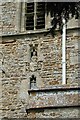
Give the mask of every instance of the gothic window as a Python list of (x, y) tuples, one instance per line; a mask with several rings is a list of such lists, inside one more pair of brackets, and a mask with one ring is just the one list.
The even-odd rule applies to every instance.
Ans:
[(32, 89), (36, 88), (36, 78), (33, 74), (30, 79), (30, 89)]
[(25, 13), (26, 17), (26, 30), (33, 30), (45, 28), (45, 3), (43, 2), (29, 2), (31, 3), (26, 3), (26, 15)]

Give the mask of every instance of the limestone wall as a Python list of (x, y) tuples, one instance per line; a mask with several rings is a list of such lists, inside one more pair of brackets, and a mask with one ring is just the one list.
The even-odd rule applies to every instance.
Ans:
[[(3, 21), (0, 24), (1, 34), (3, 33), (2, 37), (0, 40), (0, 59), (1, 57), (0, 80), (1, 80), (0, 89), (2, 94), (0, 96), (0, 114), (2, 118), (6, 117), (13, 118), (63, 118), (79, 118), (79, 109), (80, 103), (79, 96), (80, 94), (79, 89), (80, 91), (79, 82), (79, 58), (80, 54), (79, 45), (80, 38), (79, 33), (80, 35), (79, 29), (69, 30), (67, 31), (66, 48), (66, 64), (67, 72), (66, 77), (67, 77), (66, 81), (66, 85), (62, 86), (62, 39), (61, 34), (57, 33), (54, 38), (50, 35), (44, 36), (44, 32), (40, 31), (40, 33), (33, 32), (35, 33), (27, 33), (29, 32), (24, 33), (20, 33), (18, 34), (16, 17), (17, 15), (17, 3), (13, 2), (6, 3), (0, 4), (2, 8), (1, 20)], [(36, 76), (36, 81), (35, 86), (29, 81), (33, 78), (33, 74), (35, 78)], [(36, 55), (32, 55), (31, 51), (36, 51)], [(58, 88), (63, 88), (66, 89), (60, 92)], [(38, 110), (37, 107), (37, 103), (38, 105)], [(72, 88), (71, 90), (68, 88)]]
[[(46, 97), (45, 92), (44, 90), (41, 94), (42, 96), (43, 97), (39, 97), (39, 93), (35, 92), (33, 96), (34, 96), (38, 95), (39, 99), (37, 98), (31, 97), (31, 99), (28, 91), (30, 88), (30, 77), (35, 74), (36, 80), (36, 84), (35, 88), (31, 88), (32, 90), (37, 89), (44, 89), (49, 88), (51, 89), (55, 87), (74, 87), (78, 87), (79, 82), (78, 69), (79, 71), (78, 58), (78, 50), (79, 50), (78, 46), (79, 36), (74, 34), (75, 32), (71, 33), (70, 32), (68, 38), (67, 36), (66, 47), (66, 56), (67, 64), (66, 62), (67, 70), (67, 84), (64, 86), (62, 84), (62, 71), (61, 73), (62, 68), (61, 64), (62, 60), (61, 51), (62, 51), (61, 46), (61, 36), (59, 35), (54, 38), (50, 35), (46, 36), (43, 35), (45, 34), (23, 35), (19, 36), (3, 37), (1, 47), (2, 45), (3, 60), (2, 65), (3, 63), (2, 68), (4, 71), (2, 74), (2, 100), (3, 116), (8, 117), (20, 116), (21, 113), (24, 117), (26, 114), (26, 109), (30, 108), (30, 106), (36, 107), (36, 103), (43, 107), (43, 102), (47, 108), (47, 104), (49, 108), (49, 104), (44, 98), (49, 99), (47, 98), (52, 99), (51, 107), (52, 105), (53, 107), (53, 102), (57, 106), (57, 99), (61, 102), (58, 104), (58, 105), (62, 105), (60, 103), (64, 101), (64, 104), (69, 105), (75, 105), (79, 102), (78, 97), (78, 89), (77, 91), (73, 91), (73, 95), (69, 90), (66, 94), (58, 92), (61, 94), (56, 98), (54, 96), (53, 98), (49, 95), (54, 93), (52, 92), (49, 94), (48, 92)], [(31, 54), (30, 47), (31, 44), (38, 44), (36, 60), (31, 58)], [(63, 96), (62, 100), (60, 96)], [(67, 93), (68, 95), (69, 93), (68, 98), (67, 98)], [(66, 98), (64, 99), (65, 94)], [(44, 99), (44, 102), (41, 100)], [(55, 102), (52, 101), (54, 99)], [(71, 101), (73, 100), (74, 102)]]
[(16, 21), (17, 9), (16, 11), (17, 7), (16, 8), (17, 4), (18, 3), (12, 2), (1, 2), (0, 5), (0, 15), (1, 19), (0, 24), (0, 33), (3, 34), (12, 34), (17, 32), (16, 29)]

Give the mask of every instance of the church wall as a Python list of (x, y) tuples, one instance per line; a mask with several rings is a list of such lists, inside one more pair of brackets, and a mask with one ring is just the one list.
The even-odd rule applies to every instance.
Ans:
[[(80, 80), (79, 73), (79, 60), (80, 52), (79, 47), (80, 35), (79, 28), (67, 30), (66, 51), (66, 85), (62, 85), (62, 38), (59, 32), (56, 32), (56, 33), (55, 37), (52, 37), (51, 34), (44, 36), (45, 32), (36, 33), (35, 31), (32, 35), (32, 33), (18, 33), (17, 30), (18, 24), (16, 20), (17, 12), (17, 4), (15, 2), (3, 3), (2, 5), (0, 4), (2, 8), (2, 18), (3, 24), (2, 22), (0, 23), (1, 27), (0, 28), (2, 33), (1, 42), (0, 40), (1, 64), (0, 76), (1, 82), (0, 86), (1, 91), (0, 100), (0, 114), (2, 118), (6, 117), (11, 118), (69, 118), (79, 118), (79, 109), (80, 104), (79, 95), (80, 94), (79, 89), (79, 78)], [(35, 79), (36, 80), (35, 84), (31, 83), (30, 80), (34, 80)], [(32, 52), (35, 51), (34, 53)]]

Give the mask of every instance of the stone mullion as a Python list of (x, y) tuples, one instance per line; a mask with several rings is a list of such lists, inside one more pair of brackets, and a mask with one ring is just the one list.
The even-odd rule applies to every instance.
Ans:
[(18, 1), (17, 4), (17, 9), (15, 22), (15, 30), (18, 32), (20, 32), (21, 22), (21, 2)]
[(47, 29), (47, 23), (46, 25), (47, 19), (47, 15), (46, 6), (46, 2), (45, 5), (45, 29)]
[(21, 32), (22, 32), (26, 31), (25, 22), (26, 24), (25, 20), (26, 16), (25, 18), (25, 9), (26, 5), (24, 1), (23, 3), (20, 4), (22, 4), (22, 8), (21, 13), (22, 13), (21, 20)]
[(37, 12), (36, 10), (37, 4), (38, 3), (34, 2), (34, 30), (36, 30), (36, 26), (37, 22), (36, 24), (37, 20), (36, 22), (37, 15), (36, 11)]

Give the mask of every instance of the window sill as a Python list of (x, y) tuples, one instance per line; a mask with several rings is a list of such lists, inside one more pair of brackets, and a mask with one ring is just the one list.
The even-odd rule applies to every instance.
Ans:
[(0, 35), (2, 37), (8, 37), (12, 36), (10, 37), (14, 36), (18, 36), (27, 35), (40, 34), (45, 33), (49, 31), (49, 29), (42, 29), (38, 30), (31, 30), (27, 31), (27, 30), (23, 32), (10, 33), (8, 34), (9, 33)]
[[(49, 27), (48, 29), (44, 29), (36, 30), (31, 30), (27, 31), (26, 29), (26, 31), (13, 33), (14, 32), (5, 34), (0, 34), (0, 37), (10, 37), (17, 36), (28, 35), (39, 34), (43, 34), (49, 31), (50, 29)], [(79, 30), (80, 28), (80, 27), (76, 27), (74, 28), (70, 28), (67, 30)], [(59, 32), (59, 29), (56, 29), (56, 32)]]

